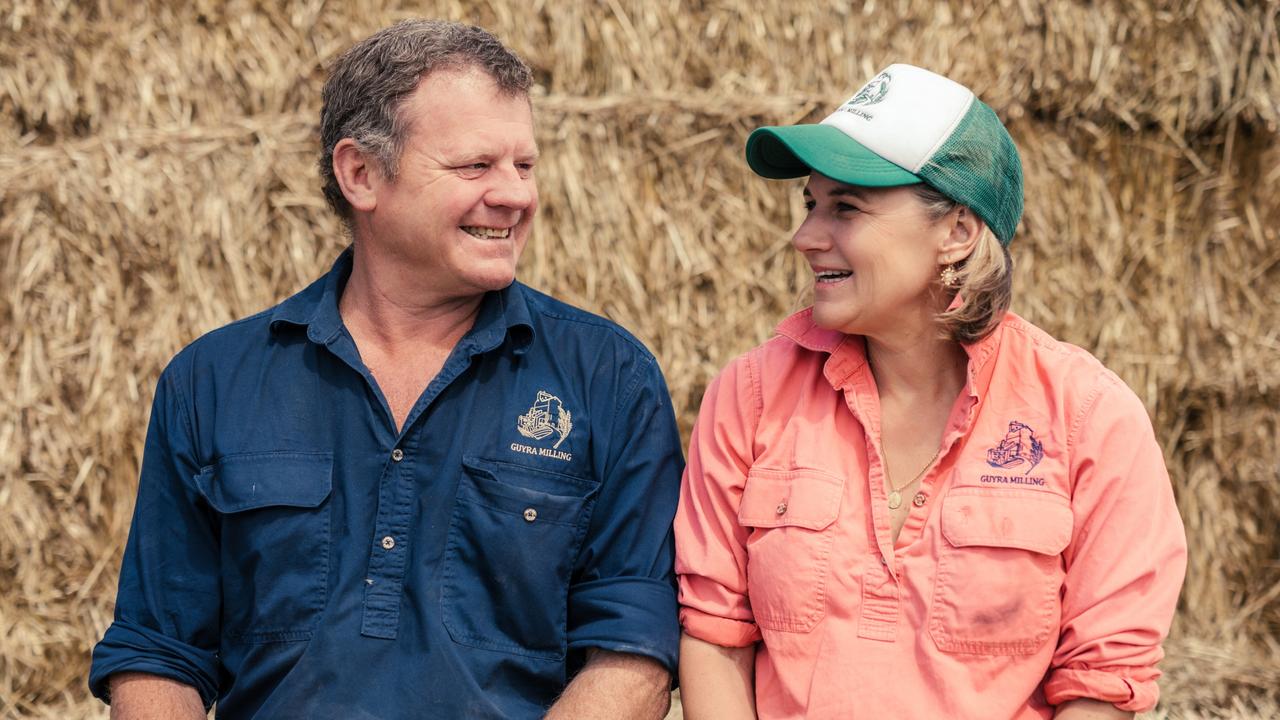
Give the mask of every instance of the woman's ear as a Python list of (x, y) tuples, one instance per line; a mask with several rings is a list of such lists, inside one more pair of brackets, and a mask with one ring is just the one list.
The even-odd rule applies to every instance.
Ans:
[(948, 265), (965, 259), (971, 254), (986, 227), (985, 222), (967, 207), (961, 206), (945, 222), (949, 223), (949, 231), (939, 248), (938, 260), (940, 265)]
[(375, 187), (377, 170), (372, 165), (370, 160), (352, 138), (343, 138), (334, 147), (332, 162), (334, 174), (341, 190), (353, 210), (369, 212), (376, 208), (376, 197)]

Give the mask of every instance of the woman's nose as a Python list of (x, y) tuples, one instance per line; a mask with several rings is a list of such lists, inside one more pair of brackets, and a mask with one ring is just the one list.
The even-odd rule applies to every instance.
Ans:
[(829, 249), (831, 245), (829, 234), (824, 231), (820, 223), (815, 222), (812, 217), (806, 219), (796, 231), (792, 239), (792, 244), (799, 252), (804, 253)]

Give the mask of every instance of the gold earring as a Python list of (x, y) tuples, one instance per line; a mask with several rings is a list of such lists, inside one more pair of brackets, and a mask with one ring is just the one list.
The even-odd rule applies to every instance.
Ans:
[(956, 288), (960, 285), (959, 274), (954, 263), (950, 263), (943, 267), (940, 273), (940, 281), (942, 285), (947, 288)]

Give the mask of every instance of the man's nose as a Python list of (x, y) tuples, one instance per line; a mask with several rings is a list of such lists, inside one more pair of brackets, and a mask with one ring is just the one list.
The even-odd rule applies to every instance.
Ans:
[(523, 171), (513, 166), (508, 166), (495, 176), (494, 181), (485, 197), (486, 204), (495, 207), (505, 207), (522, 210), (528, 208), (536, 199), (536, 188), (532, 174), (528, 171)]

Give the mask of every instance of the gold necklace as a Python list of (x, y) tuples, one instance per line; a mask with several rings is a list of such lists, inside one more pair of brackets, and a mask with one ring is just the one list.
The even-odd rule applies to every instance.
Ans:
[[(915, 476), (911, 481), (899, 487), (894, 488), (891, 481), (890, 484), (891, 491), (888, 496), (888, 505), (890, 509), (896, 509), (900, 507), (902, 502), (902, 498), (900, 491), (910, 486), (920, 479), (931, 466), (941, 453), (940, 447), (921, 470)], [(887, 476), (887, 465), (886, 467), (886, 478)]]

